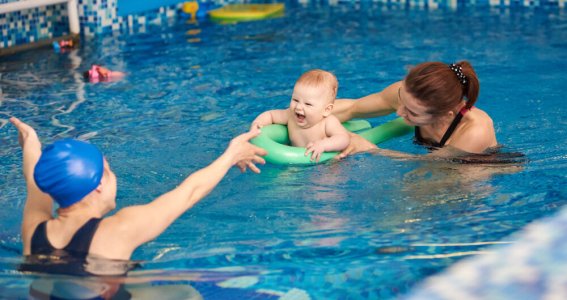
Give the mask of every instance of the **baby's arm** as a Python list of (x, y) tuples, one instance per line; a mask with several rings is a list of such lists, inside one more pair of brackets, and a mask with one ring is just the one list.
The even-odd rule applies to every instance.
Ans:
[(327, 137), (324, 141), (327, 141), (329, 147), (325, 147), (325, 151), (341, 151), (349, 146), (350, 140), (350, 136), (348, 132), (345, 128), (340, 122), (338, 118), (333, 115), (329, 115), (326, 119), (325, 129)]
[(306, 155), (312, 152), (311, 160), (318, 161), (322, 152), (338, 151), (342, 151), (343, 149), (347, 148), (350, 142), (350, 136), (348, 132), (334, 115), (329, 115), (325, 120), (325, 132), (327, 137), (321, 140), (309, 143), (307, 146)]
[(284, 110), (272, 110), (264, 112), (257, 117), (252, 123), (251, 130), (257, 127), (262, 127), (266, 125), (274, 124), (278, 124), (287, 125), (289, 117), (289, 108)]

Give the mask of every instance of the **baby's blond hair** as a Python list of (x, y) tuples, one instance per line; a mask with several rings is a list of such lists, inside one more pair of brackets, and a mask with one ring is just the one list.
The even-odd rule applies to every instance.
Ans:
[(299, 79), (296, 81), (296, 85), (303, 85), (315, 87), (322, 87), (328, 90), (331, 103), (335, 100), (337, 94), (338, 86), (338, 81), (334, 74), (330, 72), (319, 69), (314, 69), (308, 71), (301, 75)]

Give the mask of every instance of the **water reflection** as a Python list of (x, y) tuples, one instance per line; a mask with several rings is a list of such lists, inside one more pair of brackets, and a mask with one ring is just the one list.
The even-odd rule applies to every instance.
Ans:
[(487, 197), (494, 192), (494, 188), (489, 181), (496, 175), (520, 173), (524, 168), (527, 159), (524, 154), (517, 152), (506, 152), (499, 148), (492, 149), (484, 154), (469, 154), (453, 148), (448, 147), (447, 152), (455, 154), (447, 158), (433, 158), (426, 156), (422, 156), (423, 160), (419, 161), (417, 166), (403, 175), (401, 190), (406, 196), (424, 200), (431, 199), (445, 202), (473, 195), (476, 199)]
[(161, 262), (147, 261), (143, 262), (135, 261), (110, 260), (94, 256), (78, 259), (68, 256), (60, 256), (33, 255), (25, 257), (25, 261), (18, 266), (18, 271), (25, 273), (27, 278), (32, 279), (29, 285), (29, 299), (36, 299), (249, 299), (253, 298), (270, 299), (279, 299), (286, 292), (275, 290), (266, 291), (261, 289), (260, 277), (269, 273), (262, 268), (246, 267), (230, 267), (210, 269), (199, 269), (189, 270), (176, 267), (170, 270), (162, 267), (155, 269)]
[(54, 137), (64, 137), (69, 132), (75, 129), (75, 126), (65, 124), (61, 123), (58, 117), (61, 116), (70, 114), (78, 108), (80, 104), (86, 101), (85, 92), (85, 82), (79, 68), (81, 65), (82, 59), (78, 54), (77, 56), (78, 50), (74, 49), (69, 52), (68, 57), (70, 61), (70, 71), (72, 76), (75, 83), (74, 85), (76, 89), (75, 92), (75, 99), (66, 109), (62, 107), (58, 109), (59, 113), (54, 114), (51, 118), (51, 122), (55, 127), (59, 127), (65, 130), (59, 133)]
[(34, 280), (30, 285), (29, 292), (30, 299), (117, 299), (130, 299), (132, 295), (124, 289), (123, 285), (115, 282), (107, 281), (97, 278), (90, 279), (58, 278), (42, 278)]
[(148, 271), (134, 272), (128, 276), (94, 276), (84, 277), (53, 275), (37, 275), (29, 285), (29, 299), (193, 299), (280, 299), (291, 291), (265, 290), (258, 288), (259, 278), (250, 272), (234, 270), (202, 271), (188, 271), (179, 269), (170, 271)]

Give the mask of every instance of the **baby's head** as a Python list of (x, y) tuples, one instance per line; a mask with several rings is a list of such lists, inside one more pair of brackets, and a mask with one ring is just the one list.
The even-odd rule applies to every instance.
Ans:
[(296, 81), (290, 105), (290, 110), (295, 116), (295, 120), (300, 127), (310, 127), (331, 114), (338, 87), (338, 82), (336, 78), (332, 73), (318, 69), (314, 69), (305, 73)]
[(317, 99), (325, 102), (325, 104), (330, 103), (334, 103), (337, 94), (338, 86), (338, 82), (334, 74), (330, 73), (330, 72), (318, 69), (313, 69), (302, 74), (295, 84), (294, 91), (299, 88), (307, 88), (314, 89), (320, 91), (320, 97)]

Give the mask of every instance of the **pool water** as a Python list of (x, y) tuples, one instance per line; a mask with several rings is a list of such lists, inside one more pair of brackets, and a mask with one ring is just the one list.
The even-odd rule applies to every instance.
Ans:
[[(287, 107), (295, 80), (307, 69), (320, 68), (334, 72), (339, 80), (338, 98), (356, 98), (375, 92), (404, 77), (409, 67), (424, 61), (471, 61), (482, 83), (477, 105), (492, 116), (499, 141), (506, 151), (524, 153), (529, 161), (523, 164), (467, 164), (395, 160), (372, 154), (355, 155), (340, 162), (304, 167), (265, 165), (259, 175), (232, 170), (215, 191), (180, 218), (162, 236), (137, 250), (132, 258), (141, 261), (143, 268), (133, 271), (125, 283), (175, 298), (174, 290), (161, 287), (193, 288), (207, 299), (274, 297), (325, 299), (393, 298), (404, 294), (429, 275), (436, 274), (462, 258), (491, 251), (490, 245), (514, 242), (508, 236), (530, 222), (553, 213), (566, 203), (567, 140), (563, 89), (567, 78), (567, 17), (561, 10), (473, 8), (426, 10), (366, 3), (332, 5), (287, 3), (285, 17), (257, 22), (223, 25), (202, 20), (196, 25), (181, 19), (170, 24), (85, 40), (79, 50), (58, 54), (48, 48), (0, 58), (0, 205), (0, 294), (10, 298), (26, 298), (31, 287), (54, 277), (16, 272), (21, 259), (20, 223), (26, 191), (21, 173), (21, 158), (16, 131), (6, 120), (15, 115), (34, 126), (45, 144), (66, 136), (87, 139), (101, 148), (118, 177), (118, 208), (147, 202), (174, 187), (187, 176), (220, 155), (232, 137), (247, 130), (252, 119), (264, 110)], [(128, 73), (124, 81), (94, 84), (83, 81), (81, 73), (95, 63)], [(383, 143), (381, 147), (416, 153), (426, 153), (407, 136)], [(378, 125), (392, 117), (370, 120)]]

